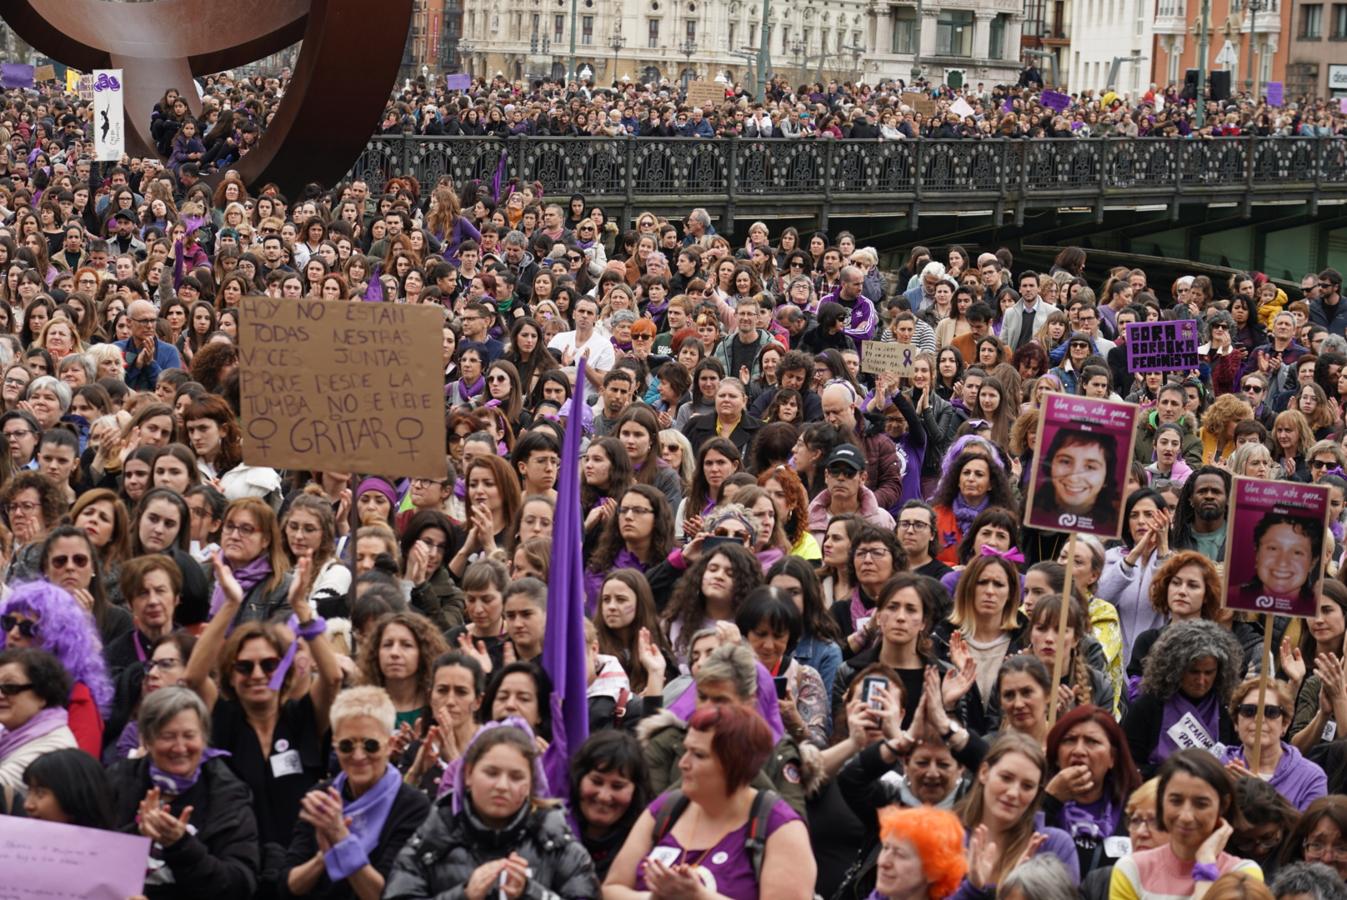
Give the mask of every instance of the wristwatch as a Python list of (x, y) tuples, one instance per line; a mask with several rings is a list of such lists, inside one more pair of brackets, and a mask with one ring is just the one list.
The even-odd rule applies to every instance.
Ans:
[(948, 744), (951, 738), (959, 733), (960, 727), (957, 723), (951, 722), (948, 729), (940, 735), (942, 742)]

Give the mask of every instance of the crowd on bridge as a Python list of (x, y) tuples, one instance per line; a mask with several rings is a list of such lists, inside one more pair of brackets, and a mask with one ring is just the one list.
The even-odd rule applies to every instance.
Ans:
[[(8, 133), (0, 184), (0, 813), (147, 836), (146, 898), (785, 898), (1339, 898), (1347, 895), (1347, 770), (1337, 718), (1347, 723), (1347, 589), (1341, 577), (1347, 504), (1347, 310), (1337, 269), (1309, 272), (1289, 291), (1259, 272), (1159, 280), (1142, 268), (1099, 270), (1077, 246), (1032, 266), (1005, 247), (915, 246), (895, 273), (850, 234), (753, 225), (722, 236), (705, 208), (620, 222), (583, 196), (553, 197), (542, 184), (348, 182), (293, 194), (225, 172), (210, 186), (192, 149), (172, 163), (95, 164), (71, 99), (8, 94), (0, 118)], [(241, 298), (428, 304), (441, 310), (446, 475), (275, 470), (245, 451), (239, 426)], [(1053, 392), (1131, 401), (1143, 410), (1122, 499), (1121, 540), (1075, 539), (1022, 524), (1041, 405)], [(1284, 525), (1263, 535), (1302, 574), (1327, 565), (1312, 618), (1252, 620), (1223, 609), (1221, 585), (1235, 475), (1326, 486), (1332, 502), (1327, 536)], [(542, 664), (552, 562), (563, 542), (582, 548), (590, 737), (572, 746)], [(1201, 328), (1197, 368), (1137, 375), (1127, 367), (1126, 324), (1179, 319)], [(867, 341), (915, 346), (911, 375), (866, 371)], [(585, 445), (577, 471), (559, 471), (566, 429), (581, 426)], [(581, 509), (557, 508), (558, 485), (578, 478)]]

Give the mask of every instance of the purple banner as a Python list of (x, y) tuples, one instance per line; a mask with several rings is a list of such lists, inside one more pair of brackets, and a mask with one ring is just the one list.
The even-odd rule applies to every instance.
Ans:
[(1122, 493), (1132, 457), (1138, 407), (1134, 404), (1052, 392), (1043, 395), (1025, 524), (1046, 530), (1092, 534), (1103, 539), (1117, 539), (1121, 528)]
[(1128, 371), (1133, 373), (1158, 372), (1192, 369), (1199, 367), (1198, 349), (1199, 329), (1197, 321), (1185, 319), (1178, 320), (1138, 323), (1132, 323), (1125, 326)]
[(1059, 112), (1063, 111), (1071, 105), (1071, 100), (1068, 94), (1049, 90), (1042, 93), (1040, 99), (1041, 105)]
[(35, 83), (34, 74), (36, 69), (31, 65), (12, 63), (2, 63), (0, 67), (0, 83), (6, 89), (17, 89), (33, 87)]
[(1282, 82), (1268, 82), (1266, 85), (1266, 94), (1267, 104), (1272, 107), (1281, 107), (1284, 103), (1284, 86)]
[(458, 90), (470, 90), (472, 81), (470, 74), (465, 73), (455, 73), (446, 76), (446, 89), (451, 91)]
[(1227, 526), (1225, 569), (1226, 583), (1225, 604), (1228, 609), (1311, 618), (1317, 614), (1316, 602), (1323, 571), (1323, 552), (1329, 504), (1328, 486), (1236, 477)]

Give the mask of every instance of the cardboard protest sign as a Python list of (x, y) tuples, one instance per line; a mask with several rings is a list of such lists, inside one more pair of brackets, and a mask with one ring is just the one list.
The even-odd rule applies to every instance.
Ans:
[(451, 91), (458, 90), (470, 90), (472, 81), (471, 75), (467, 73), (456, 73), (446, 75), (446, 89)]
[(717, 107), (725, 101), (725, 89), (723, 85), (715, 81), (693, 80), (688, 83), (686, 101), (691, 106), (705, 109)]
[(950, 112), (957, 114), (961, 119), (975, 115), (974, 108), (962, 97), (958, 97), (949, 108)]
[(1045, 90), (1040, 97), (1040, 102), (1043, 106), (1058, 112), (1062, 112), (1070, 106), (1071, 100), (1069, 95), (1057, 91)]
[(1138, 408), (1135, 404), (1049, 392), (1042, 399), (1025, 525), (1040, 529), (1091, 534), (1106, 540), (1120, 537), (1122, 494), (1133, 452)]
[(1273, 107), (1281, 107), (1284, 103), (1284, 86), (1282, 82), (1268, 82), (1266, 85), (1266, 97), (1268, 106)]
[(240, 376), (245, 461), (251, 464), (311, 470), (355, 471), (373, 474), (444, 478), (447, 474), (441, 345), (444, 314), (439, 306), (244, 297), (240, 327)]
[(1227, 608), (1250, 612), (1313, 618), (1324, 567), (1324, 544), (1329, 508), (1329, 487), (1294, 482), (1236, 477), (1227, 520), (1225, 568)]
[(0, 896), (8, 900), (51, 900), (55, 898), (80, 898), (84, 900), (122, 900), (145, 893), (146, 871), (163, 865), (162, 860), (150, 860), (151, 841), (147, 837), (22, 817), (0, 816), (0, 872), (7, 873), (0, 888)]
[(1198, 347), (1201, 331), (1196, 320), (1184, 319), (1166, 321), (1130, 323), (1125, 326), (1126, 334), (1127, 366), (1129, 373), (1194, 369), (1199, 366)]
[(933, 115), (936, 111), (936, 102), (928, 95), (921, 92), (903, 92), (900, 96), (900, 101), (917, 113), (926, 116)]
[(56, 73), (55, 66), (49, 64), (35, 67), (34, 76), (35, 81), (42, 82), (52, 81), (56, 79)]
[(872, 374), (889, 373), (904, 377), (911, 377), (913, 362), (920, 351), (917, 345), (891, 342), (871, 341), (863, 341), (861, 351), (861, 371)]

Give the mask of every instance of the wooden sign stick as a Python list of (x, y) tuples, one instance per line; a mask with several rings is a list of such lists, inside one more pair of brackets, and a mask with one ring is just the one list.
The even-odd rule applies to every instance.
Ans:
[(1068, 617), (1070, 607), (1073, 602), (1072, 591), (1072, 576), (1074, 564), (1074, 552), (1076, 544), (1076, 533), (1071, 531), (1067, 545), (1067, 563), (1055, 646), (1053, 672), (1048, 700), (1048, 727), (1050, 731), (1057, 719), (1058, 699), (1058, 687), (1064, 674), (1067, 654), (1063, 650), (1069, 621)]
[(1270, 658), (1273, 635), (1273, 613), (1264, 613), (1265, 634), (1263, 639), (1259, 678), (1257, 706), (1252, 757), (1249, 761), (1251, 771), (1255, 777), (1259, 777), (1259, 769), (1261, 758), (1262, 739), (1261, 734), (1264, 723), (1264, 707), (1271, 664)]

